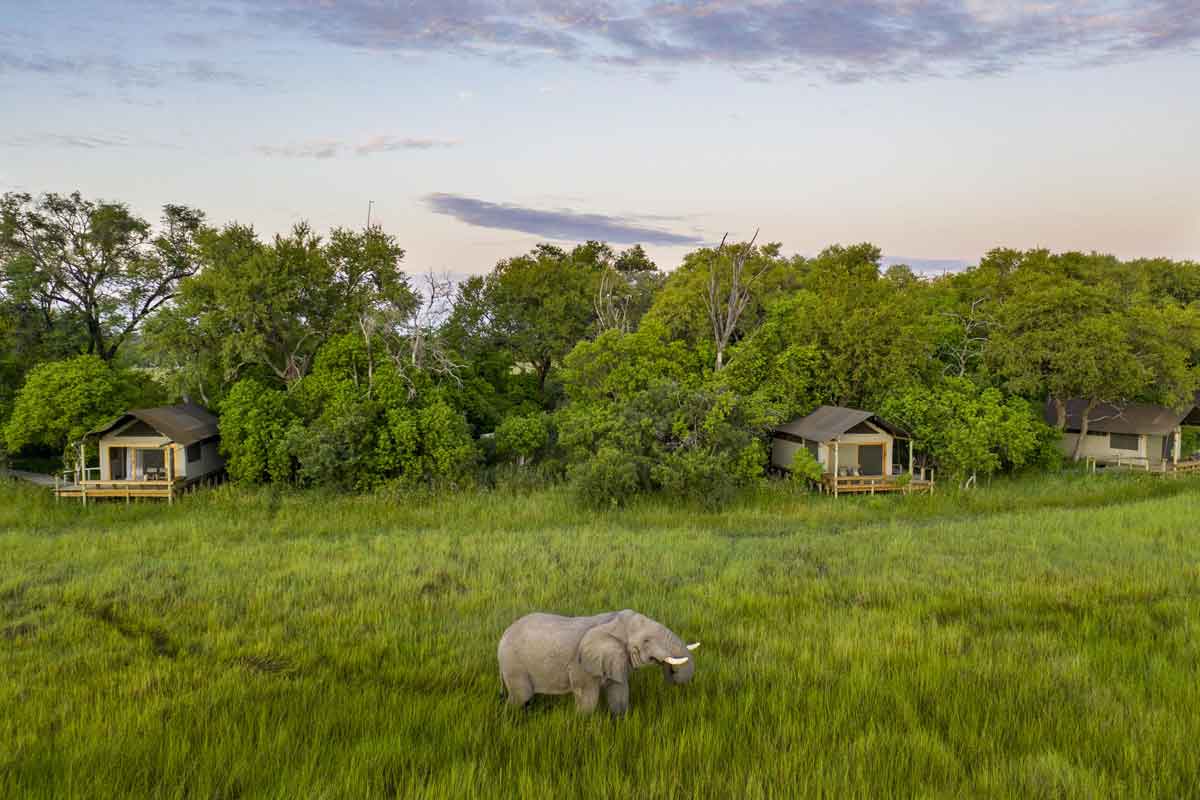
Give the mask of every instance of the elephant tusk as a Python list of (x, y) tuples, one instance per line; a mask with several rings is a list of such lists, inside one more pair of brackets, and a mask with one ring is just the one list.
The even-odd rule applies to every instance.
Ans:
[(677, 658), (668, 656), (663, 660), (668, 664), (675, 666), (679, 666), (687, 663), (689, 659), (687, 657), (683, 657)]
[(686, 646), (689, 651), (694, 651), (700, 646), (700, 642), (695, 642), (687, 645)]

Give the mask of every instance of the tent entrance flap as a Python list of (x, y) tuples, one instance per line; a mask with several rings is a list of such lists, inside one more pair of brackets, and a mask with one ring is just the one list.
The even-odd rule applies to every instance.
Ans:
[(883, 465), (884, 445), (863, 445), (858, 448), (858, 461), (861, 474), (865, 476), (884, 476)]
[(110, 468), (109, 473), (112, 480), (126, 480), (126, 467), (127, 451), (125, 447), (109, 447), (109, 462)]

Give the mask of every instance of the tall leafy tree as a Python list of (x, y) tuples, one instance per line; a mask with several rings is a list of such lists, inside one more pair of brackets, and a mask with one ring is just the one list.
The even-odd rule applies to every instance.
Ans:
[(200, 249), (204, 270), (182, 284), (177, 308), (171, 312), (171, 318), (156, 329), (161, 357), (187, 366), (199, 378), (214, 373), (210, 347), (196, 348), (197, 342), (219, 346), (222, 381), (230, 385), (244, 374), (258, 372), (289, 387), (307, 373), (318, 350), (331, 336), (359, 330), (363, 318), (390, 309), (409, 310), (417, 302), (400, 266), (404, 253), (394, 239), (376, 226), (360, 232), (337, 229), (324, 241), (303, 223), (284, 236), (277, 236), (269, 243), (262, 242), (251, 228), (235, 224), (201, 238)]
[(146, 319), (174, 297), (181, 280), (195, 273), (199, 266), (195, 241), (203, 226), (203, 213), (185, 206), (165, 205), (158, 230), (119, 203), (89, 201), (76, 192), (68, 196), (46, 194), (35, 200), (29, 193), (6, 193), (0, 201), (0, 258), (5, 264), (3, 279), (7, 293), (33, 301), (47, 319), (60, 312), (74, 316), (86, 330), (86, 352), (111, 362), (121, 346)]
[(529, 365), (536, 375), (538, 388), (544, 397), (550, 372), (576, 344), (594, 329), (595, 315), (594, 302), (601, 276), (611, 252), (603, 245), (590, 242), (569, 252), (544, 243), (525, 255), (501, 261), (484, 281), (482, 299), (488, 332), (495, 343), (509, 350), (516, 361)]
[(907, 268), (880, 272), (880, 251), (870, 244), (829, 248), (805, 264), (804, 273), (798, 277), (800, 288), (776, 300), (764, 311), (762, 324), (734, 349), (723, 379), (739, 391), (760, 400), (764, 412), (787, 415), (806, 413), (820, 402), (874, 408), (882, 398), (914, 382), (926, 382), (939, 375), (940, 367), (934, 359), (936, 332), (929, 322), (938, 288), (917, 278)]

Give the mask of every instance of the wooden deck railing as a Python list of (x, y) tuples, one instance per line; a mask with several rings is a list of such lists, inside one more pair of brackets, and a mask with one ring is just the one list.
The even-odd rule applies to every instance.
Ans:
[(1114, 460), (1100, 459), (1093, 457), (1088, 457), (1085, 462), (1085, 468), (1090, 472), (1095, 473), (1101, 467), (1126, 471), (1145, 472), (1155, 475), (1174, 475), (1200, 473), (1200, 460), (1194, 459), (1173, 463), (1165, 460), (1153, 464), (1146, 456), (1121, 456)]
[(55, 497), (79, 498), (85, 505), (89, 499), (112, 498), (130, 500), (140, 498), (166, 498), (169, 502), (173, 502), (175, 495), (190, 485), (191, 481), (184, 479), (127, 480), (95, 480), (89, 479), (64, 481), (56, 477), (55, 484)]
[(879, 476), (835, 476), (828, 474), (823, 475), (819, 484), (823, 492), (837, 496), (843, 494), (914, 493), (933, 493), (934, 487), (933, 474), (931, 470), (927, 478), (914, 476), (906, 480), (907, 475)]

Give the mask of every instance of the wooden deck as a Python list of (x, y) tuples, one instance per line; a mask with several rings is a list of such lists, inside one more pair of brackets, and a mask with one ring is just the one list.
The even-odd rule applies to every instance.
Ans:
[(135, 480), (113, 481), (90, 480), (78, 481), (57, 481), (54, 489), (56, 498), (80, 499), (85, 506), (89, 500), (108, 499), (123, 499), (127, 503), (137, 499), (165, 499), (170, 503), (179, 495), (199, 484), (202, 479), (176, 479), (172, 480)]
[(1153, 475), (1178, 477), (1193, 474), (1200, 474), (1200, 460), (1194, 459), (1175, 463), (1163, 462), (1152, 464), (1145, 458), (1132, 457), (1118, 459), (1114, 461), (1106, 461), (1093, 458), (1087, 459), (1086, 465), (1089, 471), (1095, 473), (1100, 469), (1147, 473)]
[(934, 492), (934, 480), (914, 477), (908, 482), (899, 481), (899, 476), (834, 476), (826, 474), (818, 484), (822, 492), (838, 496), (844, 494), (879, 494), (888, 493), (921, 494)]

